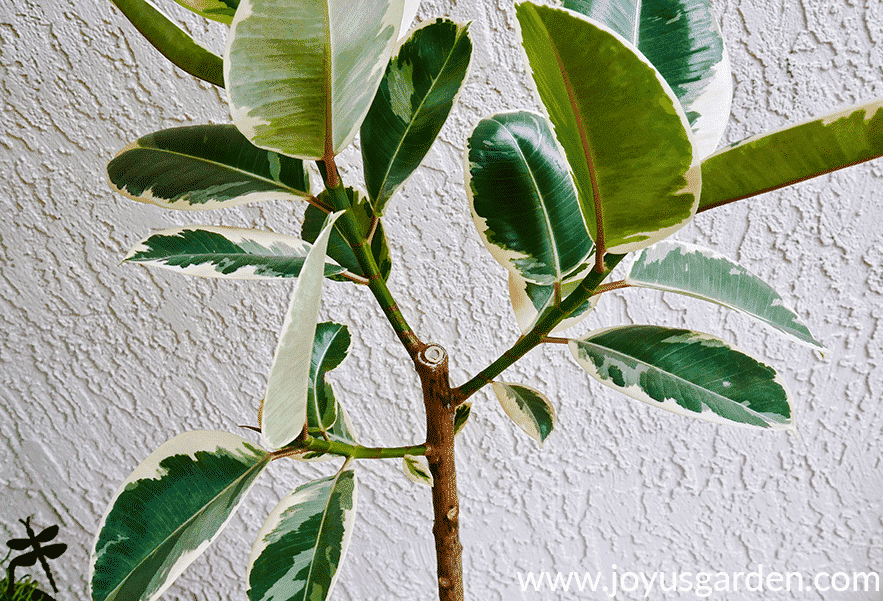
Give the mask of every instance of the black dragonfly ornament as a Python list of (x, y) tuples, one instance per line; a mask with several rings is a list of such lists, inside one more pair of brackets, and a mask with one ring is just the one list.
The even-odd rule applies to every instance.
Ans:
[(15, 586), (14, 570), (18, 567), (28, 567), (33, 566), (39, 561), (45, 572), (53, 591), (57, 594), (58, 590), (51, 573), (47, 560), (55, 559), (61, 556), (67, 549), (67, 545), (63, 543), (56, 543), (42, 547), (42, 543), (47, 543), (57, 536), (59, 528), (56, 524), (42, 530), (39, 534), (35, 534), (30, 524), (31, 516), (24, 520), (19, 520), (25, 527), (27, 534), (27, 538), (16, 538), (6, 541), (6, 546), (15, 551), (31, 550), (12, 559), (7, 567), (7, 598), (12, 599)]

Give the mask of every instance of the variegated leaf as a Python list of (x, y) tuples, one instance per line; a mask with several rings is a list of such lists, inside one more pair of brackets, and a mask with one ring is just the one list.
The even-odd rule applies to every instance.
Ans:
[(230, 519), (259, 474), (270, 460), (270, 455), (242, 438), (228, 433), (199, 431), (184, 433), (168, 441), (141, 463), (116, 492), (101, 523), (90, 560), (90, 588), (92, 601), (152, 601), (158, 598), (172, 583), (213, 541)]
[(702, 163), (702, 192), (699, 210), (705, 210), (787, 186), (824, 174), (883, 156), (883, 97), (823, 116), (811, 119), (793, 126), (751, 137), (720, 150)]
[(636, 257), (625, 282), (634, 286), (681, 293), (722, 305), (749, 315), (801, 342), (823, 350), (822, 345), (816, 341), (794, 310), (788, 307), (774, 289), (748, 270), (714, 251), (693, 245), (679, 242), (664, 241), (645, 249)]
[(224, 57), (224, 75), (233, 122), (253, 144), (290, 156), (308, 159), (321, 159), (337, 153), (351, 142), (372, 102), (397, 39), (403, 16), (404, 0), (293, 0), (282, 3), (271, 0), (242, 0), (233, 21)]
[(144, 136), (120, 151), (107, 167), (108, 177), (113, 188), (129, 198), (171, 209), (202, 210), (230, 207), (249, 202), (281, 199), (288, 200), (309, 196), (309, 179), (301, 161), (255, 147), (233, 125), (201, 125), (163, 130)]
[(560, 151), (549, 123), (543, 116), (525, 111), (495, 115), (479, 122), (468, 141), (466, 153), (466, 186), (476, 227), (490, 253), (505, 267), (527, 281), (545, 285), (560, 283), (576, 270), (582, 268), (593, 249), (593, 244), (583, 216), (567, 163)]
[(400, 185), (404, 183), (425, 157), (445, 122), (465, 79), (470, 63), (472, 46), (467, 26), (439, 19), (417, 29), (390, 60), (372, 105), (361, 127), (361, 145), (366, 185), (375, 213), (382, 216), (387, 202)]
[(663, 76), (677, 96), (688, 118), (695, 135), (696, 150), (699, 157), (704, 157), (715, 151), (723, 135), (729, 117), (733, 90), (730, 62), (720, 29), (711, 8), (705, 0), (564, 0), (564, 7), (576, 11), (604, 24), (637, 47)]
[(497, 382), (492, 382), (493, 390), (506, 414), (526, 433), (542, 445), (553, 429), (555, 421), (555, 412), (550, 400), (537, 390), (527, 386)]
[[(565, 297), (578, 287), (581, 279), (571, 280), (561, 284), (557, 301), (554, 286), (534, 284), (526, 281), (516, 274), (509, 272), (509, 290), (510, 300), (517, 323), (521, 332), (525, 334), (532, 330), (541, 317), (560, 303), (560, 299)], [(599, 296), (591, 297), (568, 317), (560, 322), (550, 333), (563, 331), (576, 325), (590, 313), (598, 302)]]
[[(383, 224), (372, 212), (369, 199), (364, 198), (356, 189), (346, 188), (351, 207), (351, 211), (363, 236), (370, 237), (371, 248), (382, 277), (387, 280), (392, 268), (392, 262)], [(340, 232), (340, 227), (336, 225), (329, 240), (327, 255), (350, 272), (360, 276), (365, 276), (353, 250)], [(326, 215), (316, 207), (309, 205), (305, 213), (301, 234), (308, 242), (314, 241), (322, 226)], [(326, 190), (319, 195), (319, 199), (331, 206), (331, 202)]]
[(178, 4), (206, 18), (230, 25), (234, 15), (240, 0), (175, 0)]
[(293, 441), (301, 432), (306, 422), (311, 359), (322, 289), (325, 252), (333, 224), (343, 211), (329, 215), (327, 222), (308, 255), (300, 274), (283, 325), (269, 378), (261, 416), (262, 439), (267, 447), (277, 449)]
[(220, 87), (224, 87), (222, 59), (194, 41), (192, 37), (175, 24), (170, 19), (148, 0), (111, 0), (142, 35), (149, 42), (172, 63), (191, 75)]
[(416, 483), (426, 485), (430, 487), (434, 486), (434, 479), (432, 474), (429, 469), (427, 461), (424, 456), (415, 456), (405, 455), (403, 458), (403, 470), (408, 479)]
[(250, 557), (248, 567), (248, 601), (324, 601), (329, 599), (347, 550), (354, 525), (357, 496), (355, 472), (346, 470), (333, 476), (310, 482), (297, 488), (295, 492), (283, 499), (272, 512), (260, 531)]
[(580, 14), (571, 11), (523, 2), (515, 9), (532, 76), (573, 174), (583, 215), (596, 244), (608, 252), (619, 254), (643, 248), (673, 233), (691, 220), (698, 202), (701, 179), (689, 122), (676, 96), (662, 76), (636, 48), (618, 34)]
[(309, 382), (307, 408), (307, 418), (308, 428), (317, 430), (320, 435), (326, 433), (338, 419), (338, 403), (333, 393), (330, 383), (326, 382), (325, 377), (327, 372), (339, 366), (346, 358), (351, 339), (347, 326), (330, 322), (317, 323), (313, 343), (309, 375)]
[[(153, 233), (131, 249), (124, 260), (168, 269), (182, 274), (195, 276), (237, 279), (269, 279), (298, 277), (312, 245), (297, 238), (265, 231), (214, 226), (195, 226), (161, 230)], [(323, 275), (330, 277), (347, 271), (332, 260), (326, 259)]]
[(467, 422), (471, 414), (472, 406), (472, 402), (464, 402), (456, 407), (454, 423), (454, 435), (459, 434)]
[(729, 346), (723, 341), (703, 333), (646, 325), (614, 327), (594, 332), (583, 338), (570, 341), (569, 346), (578, 363), (594, 378), (606, 386), (649, 404), (675, 413), (716, 423), (776, 429), (793, 429), (790, 397), (783, 383), (772, 368)]

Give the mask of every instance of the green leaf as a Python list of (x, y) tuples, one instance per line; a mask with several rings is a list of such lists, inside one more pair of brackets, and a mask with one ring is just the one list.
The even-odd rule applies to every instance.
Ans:
[(643, 248), (673, 233), (692, 218), (698, 202), (701, 170), (694, 163), (693, 138), (689, 123), (673, 91), (647, 59), (619, 35), (572, 11), (524, 3), (518, 5), (516, 12), (533, 79), (570, 164), (584, 218), (597, 245), (607, 252), (619, 254)]
[(242, 438), (228, 433), (201, 431), (181, 434), (165, 443), (140, 464), (116, 492), (101, 523), (90, 560), (91, 599), (95, 601), (137, 601), (157, 599), (172, 583), (209, 545), (228, 522), (259, 474), (269, 462), (271, 456)]
[(593, 377), (603, 384), (641, 401), (675, 413), (716, 423), (776, 429), (793, 429), (790, 396), (773, 369), (753, 358), (730, 347), (723, 341), (703, 333), (645, 325), (617, 327), (596, 331), (581, 339), (570, 341), (569, 346), (578, 363)]
[(664, 241), (645, 249), (636, 258), (626, 279), (628, 285), (680, 293), (716, 303), (751, 316), (800, 342), (824, 349), (814, 338), (793, 309), (786, 306), (774, 289), (742, 266), (711, 250), (680, 242)]
[(470, 64), (472, 44), (466, 27), (441, 18), (416, 30), (389, 62), (377, 93), (361, 128), (361, 145), (366, 185), (375, 213), (381, 216), (388, 200), (417, 167), (426, 155), (446, 120), (465, 79)]
[[(578, 287), (583, 278), (573, 279), (561, 284), (557, 301), (554, 286), (534, 284), (525, 280), (516, 274), (509, 272), (509, 288), (510, 300), (517, 323), (522, 333), (527, 334), (546, 313), (552, 310), (560, 304), (560, 299), (566, 297)], [(595, 308), (600, 296), (596, 295), (591, 297), (566, 318), (559, 323), (550, 333), (556, 333), (573, 327), (585, 318)]]
[(220, 87), (224, 87), (222, 59), (194, 41), (190, 36), (174, 23), (148, 0), (110, 0), (118, 7), (144, 38), (170, 61), (189, 74)]
[(239, 4), (239, 0), (176, 0), (177, 3), (186, 8), (203, 17), (229, 25), (232, 21), (236, 10)]
[(702, 164), (702, 192), (699, 210), (705, 210), (787, 186), (824, 174), (883, 156), (883, 97), (789, 127), (748, 138), (721, 150), (706, 159)]
[(549, 124), (542, 116), (524, 111), (497, 115), (480, 121), (467, 142), (466, 185), (475, 224), (482, 239), (496, 260), (525, 280), (539, 284), (550, 285), (562, 282), (569, 274), (583, 267), (594, 247), (583, 217), (566, 161), (560, 152)]
[(542, 445), (553, 429), (555, 421), (555, 413), (552, 405), (548, 398), (535, 389), (526, 386), (497, 382), (492, 382), (493, 390), (506, 414), (526, 433)]
[[(337, 226), (330, 236), (327, 255), (332, 259), (352, 273), (365, 277), (357, 258)], [(370, 236), (375, 221), (369, 201), (361, 196), (358, 191), (348, 187), (346, 191), (350, 202), (351, 208), (363, 236)], [(382, 222), (377, 218), (376, 227), (371, 238), (371, 248), (383, 278), (387, 280), (393, 266)], [(326, 214), (311, 205), (306, 210), (301, 234), (304, 239), (310, 242), (314, 241), (320, 230)], [(327, 191), (323, 191), (319, 196), (321, 201), (331, 204)]]
[(277, 505), (261, 529), (251, 553), (248, 567), (249, 601), (323, 601), (329, 598), (348, 547), (354, 523), (357, 495), (355, 472), (346, 469), (334, 476), (313, 481), (299, 487)]
[(327, 372), (339, 366), (346, 358), (351, 339), (347, 326), (330, 322), (317, 323), (313, 344), (309, 376), (307, 415), (307, 424), (321, 433), (327, 432), (338, 418), (338, 403), (335, 398), (330, 384), (324, 380)]
[(132, 199), (174, 209), (197, 210), (223, 208), (260, 200), (290, 200), (294, 197), (309, 197), (309, 179), (301, 161), (255, 147), (232, 125), (201, 125), (163, 130), (144, 136), (120, 151), (107, 167), (108, 179), (115, 190)]
[(306, 423), (311, 362), (323, 281), (323, 268), (328, 240), (333, 224), (343, 212), (330, 214), (323, 229), (309, 253), (300, 274), (284, 322), (275, 354), (261, 413), (261, 432), (265, 445), (270, 448), (278, 449), (293, 441), (301, 432)]
[(688, 118), (695, 136), (697, 156), (704, 157), (715, 151), (723, 135), (729, 117), (733, 89), (730, 63), (721, 32), (711, 8), (705, 0), (565, 0), (564, 7), (578, 12), (609, 27), (639, 49), (662, 75), (675, 93)]
[[(235, 279), (269, 279), (298, 277), (312, 245), (297, 238), (265, 231), (214, 226), (196, 226), (184, 228), (171, 228), (155, 232), (132, 248), (124, 260), (168, 269), (186, 275)], [(327, 278), (347, 271), (332, 261), (325, 259), (324, 274)]]
[(271, 0), (242, 0), (232, 24), (224, 57), (224, 79), (227, 85), (229, 104), (234, 123), (256, 145), (290, 156), (316, 160), (337, 153), (351, 142), (371, 104), (396, 41), (403, 16), (403, 0), (294, 0), (282, 3)]
[(405, 455), (403, 458), (403, 470), (408, 479), (416, 483), (426, 485), (430, 487), (434, 486), (434, 479), (427, 462), (426, 457), (422, 456), (415, 456)]
[(470, 402), (464, 402), (456, 407), (454, 423), (454, 435), (457, 436), (463, 428), (471, 415), (472, 403)]

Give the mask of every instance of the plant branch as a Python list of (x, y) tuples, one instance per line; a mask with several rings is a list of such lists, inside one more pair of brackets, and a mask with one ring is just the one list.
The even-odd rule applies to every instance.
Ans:
[[(415, 359), (422, 346), (421, 342), (408, 324), (391, 293), (381, 273), (369, 244), (351, 211), (347, 211), (338, 221), (341, 233), (352, 249), (367, 280), (367, 284), (378, 302), (387, 319), (411, 358)], [(326, 188), (335, 211), (350, 209), (350, 201), (333, 162), (325, 162), (326, 178)], [(331, 185), (331, 181), (337, 181), (336, 187)]]
[(427, 451), (427, 445), (421, 445), (398, 447), (366, 447), (359, 445), (352, 445), (341, 442), (309, 437), (302, 441), (297, 441), (294, 446), (285, 447), (271, 453), (273, 459), (299, 455), (305, 452), (319, 452), (357, 459), (375, 459), (400, 458), (406, 455), (425, 455)]
[(463, 385), (453, 390), (454, 407), (461, 404), (471, 396), (523, 356), (542, 342), (553, 329), (557, 325), (585, 302), (599, 287), (602, 281), (626, 255), (607, 255), (605, 270), (603, 274), (593, 270), (580, 282), (579, 286), (564, 299), (562, 303), (541, 317), (530, 332), (519, 338), (514, 345), (487, 367)]
[(456, 477), (454, 430), (455, 409), (453, 405), (449, 377), (447, 352), (439, 345), (429, 345), (422, 348), (414, 361), (422, 383), (426, 413), (427, 433), (427, 458), (434, 482), (432, 490), (434, 517), (433, 533), (436, 547), (439, 601), (464, 601), (462, 569), (462, 546), (459, 536), (459, 504)]
[(613, 282), (599, 286), (595, 290), (592, 294), (592, 296), (598, 295), (607, 292), (628, 287), (632, 287), (632, 285), (627, 283), (624, 279), (619, 281)]

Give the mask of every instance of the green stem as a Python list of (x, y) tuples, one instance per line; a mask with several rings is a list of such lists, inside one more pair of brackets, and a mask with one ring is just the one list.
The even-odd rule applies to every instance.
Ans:
[(459, 405), (535, 347), (543, 342), (555, 326), (581, 306), (595, 291), (606, 277), (626, 255), (606, 255), (603, 274), (593, 270), (581, 281), (579, 286), (572, 292), (557, 306), (544, 315), (536, 324), (532, 330), (517, 340), (515, 344), (486, 368), (467, 382), (453, 391), (454, 405)]
[[(338, 221), (342, 234), (352, 249), (364, 274), (368, 279), (367, 283), (390, 324), (411, 357), (415, 358), (423, 346), (407, 322), (392, 295), (379, 269), (367, 238), (362, 233), (354, 215), (348, 210)], [(336, 166), (326, 164), (329, 176), (326, 180), (326, 188), (331, 199), (333, 210), (337, 211), (350, 209), (350, 202), (344, 186), (338, 174), (336, 178), (337, 185), (333, 187), (329, 185), (331, 180), (331, 170), (336, 170)]]
[(314, 438), (310, 437), (303, 441), (298, 441), (295, 446), (280, 449), (272, 453), (274, 459), (300, 454), (304, 451), (318, 452), (325, 453), (358, 459), (371, 459), (400, 458), (406, 455), (420, 456), (426, 454), (427, 449), (426, 445), (422, 445), (399, 447), (366, 447), (359, 445), (352, 445), (341, 442)]

